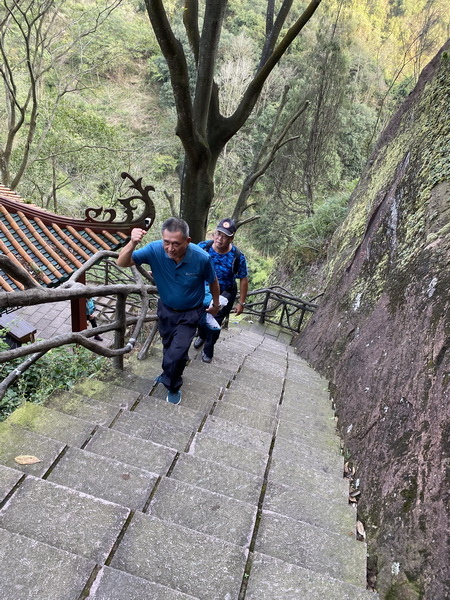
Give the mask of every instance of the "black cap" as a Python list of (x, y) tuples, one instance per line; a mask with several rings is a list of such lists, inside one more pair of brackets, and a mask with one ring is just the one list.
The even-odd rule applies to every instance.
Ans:
[(235, 223), (232, 219), (228, 218), (224, 219), (222, 219), (219, 223), (216, 228), (218, 231), (222, 232), (231, 237), (235, 234), (237, 228)]

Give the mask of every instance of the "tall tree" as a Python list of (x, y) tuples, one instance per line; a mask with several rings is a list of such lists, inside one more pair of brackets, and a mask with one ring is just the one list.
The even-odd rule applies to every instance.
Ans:
[[(189, 46), (185, 47), (180, 39), (176, 38), (168, 11), (164, 7), (162, 0), (145, 0), (152, 27), (168, 66), (177, 113), (177, 125), (176, 132), (183, 144), (184, 160), (181, 176), (180, 214), (190, 225), (192, 238), (197, 242), (204, 237), (209, 209), (214, 195), (214, 174), (218, 158), (227, 142), (238, 132), (247, 121), (260, 95), (265, 82), (274, 68), (311, 18), (322, 0), (312, 0), (302, 14), (293, 20), (293, 0), (283, 0), (276, 15), (274, 0), (267, 0), (265, 30), (260, 37), (264, 40), (256, 70), (232, 115), (224, 116), (221, 112), (219, 98), (219, 87), (214, 77), (218, 59), (219, 42), (228, 4), (227, 0), (206, 0), (204, 10), (201, 15), (198, 0), (186, 0), (180, 8)], [(191, 88), (188, 59), (189, 47), (193, 55), (195, 64), (195, 82)], [(294, 22), (286, 29), (289, 16)]]
[[(68, 14), (77, 15), (75, 10), (64, 11), (66, 0), (0, 0), (0, 80), (4, 86), (5, 107), (0, 113), (3, 125), (0, 137), (0, 173), (2, 183), (13, 189), (17, 187), (29, 164), (39, 156), (40, 149), (51, 128), (60, 103), (67, 94), (80, 89), (85, 69), (83, 65), (83, 41), (95, 32), (122, 0), (104, 0), (94, 5), (85, 6), (80, 15), (69, 19)], [(45, 82), (53, 89), (51, 106), (44, 112), (42, 104), (42, 92)], [(74, 70), (64, 68), (69, 61), (80, 66)], [(20, 146), (20, 154), (13, 159), (13, 152)], [(36, 134), (39, 120), (41, 133), (38, 139)], [(48, 104), (50, 94), (46, 94)]]

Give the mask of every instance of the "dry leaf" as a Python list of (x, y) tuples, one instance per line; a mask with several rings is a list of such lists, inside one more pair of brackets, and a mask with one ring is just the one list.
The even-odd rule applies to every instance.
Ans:
[(358, 521), (357, 522), (356, 526), (357, 532), (361, 537), (365, 539), (365, 530), (363, 525), (362, 522)]
[(22, 465), (29, 465), (37, 463), (42, 462), (41, 460), (36, 457), (32, 455), (21, 455), (14, 458), (15, 462)]

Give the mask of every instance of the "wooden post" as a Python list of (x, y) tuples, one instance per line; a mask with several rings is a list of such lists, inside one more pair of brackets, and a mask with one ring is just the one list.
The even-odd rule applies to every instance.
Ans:
[[(81, 331), (87, 328), (86, 305), (86, 298), (75, 298), (71, 300), (71, 317), (72, 331), (75, 332)], [(82, 274), (79, 279), (79, 283), (85, 284), (85, 274)]]
[(265, 314), (267, 309), (267, 305), (268, 305), (270, 291), (267, 291), (266, 294), (265, 301), (264, 299), (261, 315), (259, 321), (259, 323), (264, 324), (265, 320)]
[[(116, 322), (121, 325), (115, 330), (114, 341), (114, 349), (123, 348), (125, 344), (126, 316), (126, 295), (118, 293), (116, 303), (116, 311), (115, 316)], [(123, 370), (124, 362), (123, 355), (113, 357), (113, 366), (117, 369)]]

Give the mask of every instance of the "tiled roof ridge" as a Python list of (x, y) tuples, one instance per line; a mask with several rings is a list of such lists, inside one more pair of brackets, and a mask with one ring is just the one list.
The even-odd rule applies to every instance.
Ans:
[(108, 232), (117, 234), (124, 239), (130, 233), (130, 224), (126, 222), (95, 221), (89, 217), (83, 219), (79, 219), (54, 213), (35, 204), (29, 203), (23, 200), (18, 193), (0, 184), (0, 203), (6, 208), (8, 212), (16, 214), (21, 211), (28, 218), (39, 218), (45, 223), (55, 223), (62, 226), (67, 226), (69, 225), (78, 230), (88, 227), (93, 231), (100, 231), (107, 230)]

